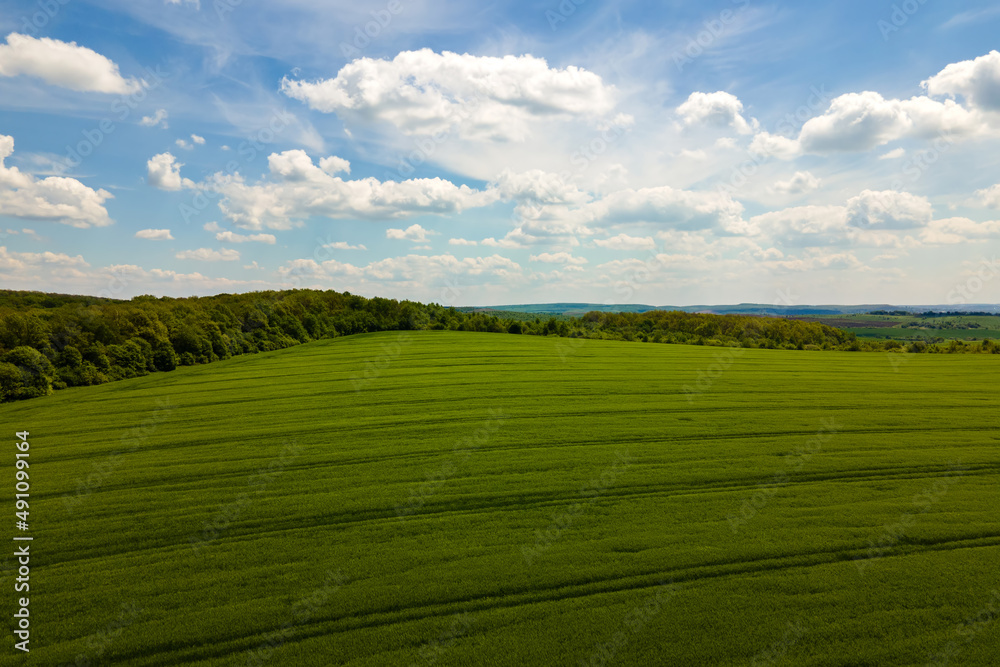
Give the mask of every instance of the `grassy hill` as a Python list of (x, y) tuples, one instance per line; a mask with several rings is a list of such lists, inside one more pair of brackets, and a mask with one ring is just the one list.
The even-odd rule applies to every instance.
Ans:
[[(2, 405), (0, 418), (13, 444), (15, 431), (30, 430), (33, 642), (27, 665), (626, 665), (877, 665), (992, 664), (1000, 639), (1000, 527), (996, 519), (1000, 473), (1000, 396), (994, 387), (1000, 357), (787, 352), (428, 331), (350, 336)], [(6, 617), (12, 632), (16, 560), (2, 561)], [(0, 503), (14, 535), (13, 475)]]

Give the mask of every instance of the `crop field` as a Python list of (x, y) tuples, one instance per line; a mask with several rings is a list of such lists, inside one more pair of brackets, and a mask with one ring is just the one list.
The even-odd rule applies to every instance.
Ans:
[[(2, 665), (821, 665), (993, 665), (1000, 650), (1000, 358), (995, 355), (912, 355), (754, 350), (430, 331), (344, 337), (0, 406), (11, 462), (16, 431), (30, 431), (32, 653), (2, 658)], [(12, 591), (18, 566), (11, 547), (2, 559), (2, 588)], [(13, 474), (0, 504), (14, 530)], [(15, 624), (7, 595), (9, 637)]]
[(1000, 336), (1000, 316), (986, 315), (944, 315), (937, 317), (924, 317), (916, 315), (885, 315), (857, 314), (851, 315), (794, 318), (812, 322), (818, 322), (854, 332), (860, 338), (889, 339), (904, 341), (924, 341), (945, 340), (976, 341), (986, 339), (997, 340)]

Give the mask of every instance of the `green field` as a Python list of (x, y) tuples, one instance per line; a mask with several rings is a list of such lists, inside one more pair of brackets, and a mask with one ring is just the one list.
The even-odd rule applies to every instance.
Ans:
[[(0, 503), (14, 537), (14, 432), (30, 430), (31, 655), (3, 651), (2, 665), (827, 665), (994, 665), (1000, 644), (1000, 393), (995, 389), (1000, 357), (992, 355), (905, 355), (749, 350), (449, 332), (348, 336), (0, 406), (0, 421), (7, 432), (7, 486)], [(13, 637), (15, 558), (3, 560), (3, 608)]]
[(962, 341), (980, 341), (986, 339), (995, 340), (1000, 339), (1000, 316), (986, 315), (945, 315), (930, 317), (918, 315), (896, 315), (846, 314), (844, 315), (796, 318), (808, 321), (813, 321), (848, 330), (856, 334), (859, 338), (896, 340), (905, 342), (920, 341), (928, 342), (957, 340)]

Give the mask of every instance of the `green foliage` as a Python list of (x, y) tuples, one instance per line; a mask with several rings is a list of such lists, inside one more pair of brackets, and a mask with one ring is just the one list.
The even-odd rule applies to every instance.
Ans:
[[(577, 317), (554, 315), (543, 321), (537, 314), (480, 309), (463, 309), (326, 291), (291, 290), (180, 299), (140, 296), (129, 301), (29, 292), (0, 291), (0, 355), (21, 347), (34, 349), (53, 363), (42, 371), (49, 384), (36, 377), (17, 391), (7, 391), (1, 401), (46, 394), (53, 388), (93, 385), (246, 355), (278, 350), (319, 339), (384, 331), (444, 330), (713, 346), (737, 346), (750, 349), (879, 351), (898, 349), (899, 342), (857, 339), (856, 334), (820, 322), (750, 316), (658, 311), (613, 313), (594, 310)], [(929, 346), (921, 342), (909, 347), (910, 352), (1000, 353), (1000, 346), (985, 342), (980, 345)]]

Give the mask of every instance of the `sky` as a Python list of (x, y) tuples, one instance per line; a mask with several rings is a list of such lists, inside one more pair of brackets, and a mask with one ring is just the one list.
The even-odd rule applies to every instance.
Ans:
[(0, 288), (128, 298), (141, 294), (185, 296), (298, 288), (324, 289), (457, 306), (568, 301), (613, 304), (956, 304), (1000, 302), (1000, 7), (991, 2), (845, 0), (833, 3), (738, 0), (627, 2), (580, 0), (475, 3), (452, 0), (143, 0), (0, 0)]

